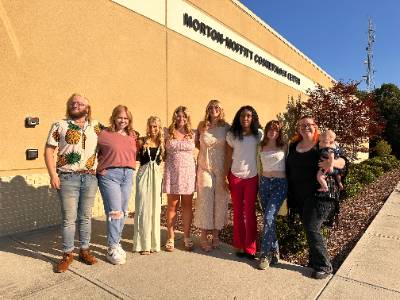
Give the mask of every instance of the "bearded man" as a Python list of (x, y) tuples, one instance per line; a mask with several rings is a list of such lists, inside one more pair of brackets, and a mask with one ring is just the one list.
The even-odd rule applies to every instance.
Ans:
[[(68, 100), (66, 104), (66, 119), (59, 120), (53, 124), (50, 130), (45, 147), (45, 162), (50, 178), (50, 183), (53, 188), (57, 189), (62, 211), (62, 236), (63, 256), (56, 268), (56, 272), (65, 272), (73, 261), (74, 241), (76, 222), (78, 226), (80, 248), (79, 259), (85, 263), (91, 265), (97, 262), (96, 258), (90, 253), (89, 248), (91, 233), (91, 221), (92, 209), (97, 189), (96, 167), (97, 163), (96, 153), (97, 143), (97, 137), (102, 127), (98, 122), (91, 119), (91, 108), (87, 99), (82, 95), (75, 93)], [(53, 157), (57, 149), (57, 160)]]

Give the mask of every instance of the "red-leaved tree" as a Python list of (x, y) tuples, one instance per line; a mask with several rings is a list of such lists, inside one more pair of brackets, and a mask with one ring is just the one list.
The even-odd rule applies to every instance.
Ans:
[(368, 148), (362, 145), (369, 139), (379, 135), (385, 127), (385, 122), (381, 116), (373, 98), (373, 93), (365, 94), (361, 97), (358, 97), (357, 83), (353, 82), (346, 83), (340, 82), (335, 82), (331, 88), (327, 89), (319, 85), (313, 90), (308, 92), (309, 99), (303, 103), (306, 112), (312, 115), (321, 129), (330, 129), (336, 132), (338, 142), (346, 152), (350, 159), (354, 159), (357, 152), (367, 152)]

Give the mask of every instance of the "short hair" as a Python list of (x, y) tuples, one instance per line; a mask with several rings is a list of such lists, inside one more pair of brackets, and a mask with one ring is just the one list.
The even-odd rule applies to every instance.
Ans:
[[(297, 121), (296, 132), (292, 139), (290, 140), (293, 142), (300, 142), (303, 138), (299, 132), (300, 121), (304, 119), (312, 119), (315, 124), (315, 122), (315, 120), (313, 116), (309, 115), (304, 115)], [(316, 144), (318, 142), (319, 138), (319, 131), (318, 126), (316, 123), (315, 126), (315, 132), (313, 138), (313, 142)]]
[(89, 101), (86, 97), (81, 94), (77, 93), (73, 93), (68, 99), (66, 103), (66, 116), (69, 120), (71, 117), (70, 111), (71, 105), (71, 104), (76, 97), (80, 97), (84, 99), (87, 103), (87, 111), (86, 120), (90, 123), (92, 119), (91, 116), (91, 107)]
[(324, 131), (320, 134), (319, 138), (320, 140), (324, 138), (327, 138), (331, 140), (335, 140), (336, 139), (336, 135), (334, 131), (329, 129), (328, 129)]

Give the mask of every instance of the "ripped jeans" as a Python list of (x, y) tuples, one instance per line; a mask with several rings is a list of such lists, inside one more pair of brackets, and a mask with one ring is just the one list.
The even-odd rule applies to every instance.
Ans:
[(127, 214), (128, 204), (131, 194), (133, 181), (133, 177), (135, 170), (128, 168), (120, 167), (122, 168), (110, 168), (104, 171), (102, 175), (98, 174), (98, 181), (100, 192), (102, 196), (105, 211), (107, 218), (107, 243), (109, 247), (113, 247), (119, 245)]

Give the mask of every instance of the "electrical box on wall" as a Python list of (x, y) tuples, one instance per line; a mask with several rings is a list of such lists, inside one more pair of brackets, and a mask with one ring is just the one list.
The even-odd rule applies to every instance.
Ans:
[(39, 125), (39, 117), (26, 117), (25, 120), (25, 127), (29, 128), (33, 128), (38, 125)]
[(33, 160), (38, 158), (38, 149), (27, 149), (26, 152), (26, 159), (29, 160)]

